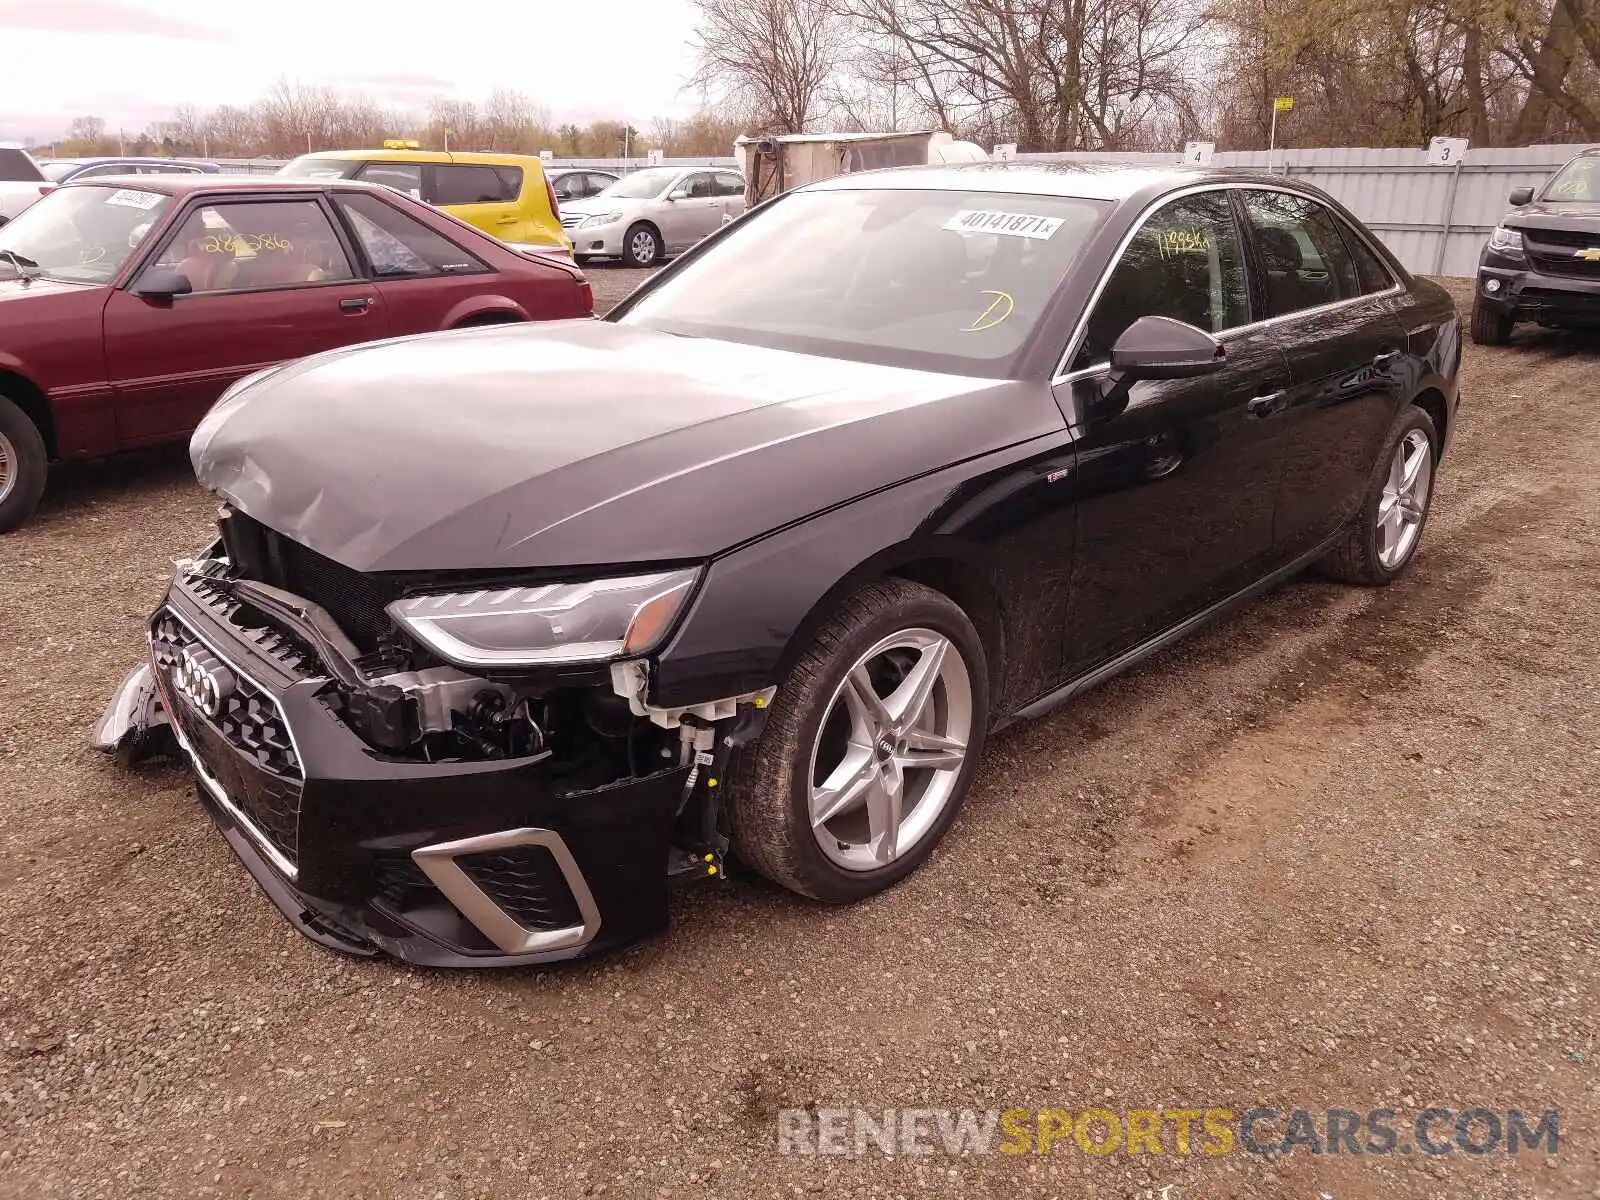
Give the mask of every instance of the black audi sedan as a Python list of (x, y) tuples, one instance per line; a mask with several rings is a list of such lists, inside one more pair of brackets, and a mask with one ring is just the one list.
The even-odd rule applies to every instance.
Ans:
[(149, 659), (129, 676), (95, 732), (97, 743), (131, 759), (172, 745), (195, 770), (199, 797), (248, 869), (291, 922), (325, 946), (452, 966), (521, 964), (589, 954), (664, 928), (672, 876), (721, 876), (728, 857), (814, 900), (847, 903), (881, 891), (923, 864), (957, 819), (992, 729), (1048, 711), (1307, 566), (1356, 584), (1387, 585), (1414, 559), (1458, 403), (1459, 318), (1445, 291), (1411, 276), (1349, 213), (1320, 192), (1275, 177), (1012, 163), (854, 174), (783, 195), (729, 225), (650, 280), (606, 318), (408, 338), (319, 355), (242, 380), (208, 414), (190, 447), (198, 479), (220, 497), (219, 537), (175, 567), (168, 595), (149, 622)]

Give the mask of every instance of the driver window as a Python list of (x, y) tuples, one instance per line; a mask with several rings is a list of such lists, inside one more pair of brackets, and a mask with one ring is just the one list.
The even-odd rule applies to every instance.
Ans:
[(313, 201), (272, 201), (202, 206), (190, 213), (176, 237), (165, 248), (154, 265), (176, 270), (188, 278), (195, 293), (298, 286), (354, 278), (349, 261), (321, 207)]
[(690, 198), (708, 198), (716, 195), (716, 189), (711, 174), (698, 174), (691, 177), (685, 183)]
[(1226, 193), (1214, 191), (1174, 200), (1150, 216), (1128, 245), (1112, 271), (1090, 317), (1073, 370), (1107, 361), (1113, 344), (1125, 329), (1141, 316), (1158, 315), (1182, 321), (1214, 334), (1249, 321), (1248, 283), (1239, 236)]

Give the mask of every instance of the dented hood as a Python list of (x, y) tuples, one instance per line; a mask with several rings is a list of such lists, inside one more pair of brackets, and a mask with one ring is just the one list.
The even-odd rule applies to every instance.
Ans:
[(830, 359), (585, 320), (485, 329), (394, 340), (315, 356), (253, 376), (224, 397), (196, 430), (190, 452), (200, 481), (264, 524), (358, 571), (381, 571), (562, 566), (702, 558), (857, 495), (1062, 425), (1047, 389)]

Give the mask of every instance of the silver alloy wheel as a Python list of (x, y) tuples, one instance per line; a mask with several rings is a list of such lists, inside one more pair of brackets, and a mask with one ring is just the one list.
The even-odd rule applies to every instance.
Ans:
[(630, 246), (634, 260), (641, 265), (647, 265), (655, 259), (657, 252), (656, 237), (646, 229), (641, 229), (635, 232), (630, 242)]
[(0, 431), (0, 503), (4, 502), (15, 488), (20, 472), (20, 465), (18, 452), (13, 444), (4, 433)]
[(835, 865), (854, 872), (876, 870), (907, 854), (929, 834), (952, 801), (973, 729), (974, 708), (970, 673), (958, 648), (945, 636), (926, 628), (906, 629), (882, 640), (857, 659), (829, 700), (809, 759), (810, 821), (820, 848)]
[(1419, 429), (1411, 429), (1397, 447), (1379, 502), (1377, 521), (1377, 551), (1380, 564), (1387, 570), (1396, 570), (1414, 550), (1431, 496), (1432, 444), (1426, 433)]

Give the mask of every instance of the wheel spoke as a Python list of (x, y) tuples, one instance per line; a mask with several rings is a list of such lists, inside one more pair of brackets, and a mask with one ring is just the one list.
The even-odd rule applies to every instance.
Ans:
[(1392, 461), (1386, 490), (1390, 493), (1397, 494), (1403, 490), (1405, 485), (1405, 455), (1403, 442), (1402, 446), (1398, 448)]
[(893, 721), (881, 698), (877, 694), (870, 676), (864, 664), (854, 668), (847, 679), (843, 695), (850, 713), (853, 731), (859, 732), (859, 740), (870, 743), (876, 740), (881, 733), (892, 727)]
[(869, 831), (869, 851), (878, 863), (889, 863), (897, 856), (899, 831), (902, 817), (903, 779), (898, 769), (878, 774), (866, 793), (866, 807)]
[(907, 751), (895, 757), (903, 769), (948, 769), (960, 766), (964, 761), (966, 746), (958, 740), (922, 729), (912, 729), (906, 735)]
[(945, 639), (940, 638), (923, 648), (917, 663), (909, 670), (901, 683), (884, 703), (891, 721), (890, 728), (900, 733), (906, 732), (919, 722), (938, 681), (949, 644)]
[(1399, 490), (1408, 495), (1416, 490), (1421, 470), (1428, 453), (1426, 447), (1418, 447), (1414, 454), (1403, 454), (1401, 482)]
[(878, 777), (874, 754), (870, 748), (852, 744), (843, 759), (822, 784), (812, 789), (811, 814), (813, 827), (819, 827), (838, 816), (859, 807), (864, 801)]

